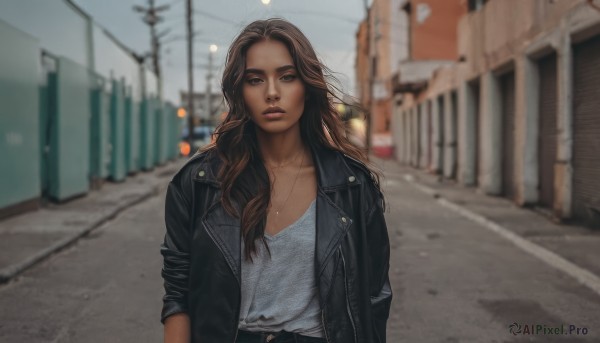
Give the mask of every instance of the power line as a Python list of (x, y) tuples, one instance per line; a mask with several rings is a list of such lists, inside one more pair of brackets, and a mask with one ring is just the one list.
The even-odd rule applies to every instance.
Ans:
[(188, 77), (188, 93), (187, 97), (188, 117), (188, 142), (192, 152), (195, 150), (193, 137), (194, 127), (194, 103), (193, 99), (194, 89), (194, 80), (193, 75), (194, 71), (193, 50), (193, 42), (195, 34), (193, 30), (193, 13), (192, 0), (187, 0), (186, 3), (187, 35), (187, 41)]
[(205, 11), (199, 10), (194, 10), (194, 13), (197, 14), (201, 15), (214, 20), (233, 25), (237, 27), (239, 23), (213, 14)]
[[(155, 7), (155, 0), (148, 0), (148, 7), (136, 5), (132, 6), (134, 11), (144, 14), (143, 21), (150, 27), (151, 39), (151, 53), (153, 61), (153, 68), (159, 82), (161, 82), (160, 55), (160, 43), (159, 39), (170, 31), (170, 29), (164, 30), (158, 35), (156, 31), (156, 25), (164, 19), (158, 13), (168, 10), (169, 6), (168, 4)], [(159, 92), (162, 87), (159, 86)]]

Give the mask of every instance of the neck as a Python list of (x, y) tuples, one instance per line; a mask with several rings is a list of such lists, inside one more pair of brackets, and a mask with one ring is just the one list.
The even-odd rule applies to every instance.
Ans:
[(303, 153), (304, 148), (304, 144), (302, 141), (299, 127), (294, 127), (293, 129), (285, 132), (274, 134), (266, 133), (257, 128), (257, 139), (260, 151), (265, 162), (272, 166), (276, 166), (290, 162), (300, 154)]

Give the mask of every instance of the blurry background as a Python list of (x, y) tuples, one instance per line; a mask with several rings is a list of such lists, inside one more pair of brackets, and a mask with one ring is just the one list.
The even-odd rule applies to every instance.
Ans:
[[(600, 341), (600, 231), (600, 0), (270, 0), (1, 0), (0, 5), (0, 225), (0, 302), (0, 342), (158, 341), (161, 286), (158, 247), (164, 233), (162, 213), (164, 187), (189, 154), (211, 141), (213, 130), (227, 112), (219, 86), (228, 45), (244, 26), (257, 19), (281, 16), (293, 22), (308, 36), (322, 61), (331, 69), (341, 91), (336, 107), (354, 144), (366, 148), (386, 177), (382, 185), (391, 209), (386, 213), (392, 247), (391, 279), (396, 294), (388, 327), (390, 341), (423, 342)], [(532, 332), (537, 326), (563, 329), (558, 336)]]

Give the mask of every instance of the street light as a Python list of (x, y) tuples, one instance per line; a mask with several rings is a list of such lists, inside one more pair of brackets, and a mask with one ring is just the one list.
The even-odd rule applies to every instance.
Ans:
[(212, 53), (216, 53), (218, 49), (218, 46), (214, 44), (211, 44), (209, 48), (210, 52)]
[(261, 0), (262, 4), (267, 5), (269, 5), (271, 1), (269, 0)]

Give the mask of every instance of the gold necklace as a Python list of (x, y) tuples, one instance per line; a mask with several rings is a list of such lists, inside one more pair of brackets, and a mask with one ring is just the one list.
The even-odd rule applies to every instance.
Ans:
[[(304, 156), (306, 154), (303, 154), (300, 166), (299, 165), (298, 171), (295, 178), (290, 191), (284, 202), (279, 208), (279, 209), (275, 211), (276, 216), (278, 216), (280, 211), (284, 207), (292, 193), (302, 167), (303, 166)], [(301, 151), (304, 152), (304, 150)]]
[(302, 149), (294, 158), (289, 161), (289, 162), (278, 165), (277, 166), (271, 165), (264, 160), (263, 161), (269, 168), (274, 169), (278, 169), (290, 164), (295, 161), (300, 154), (304, 152), (304, 149)]

